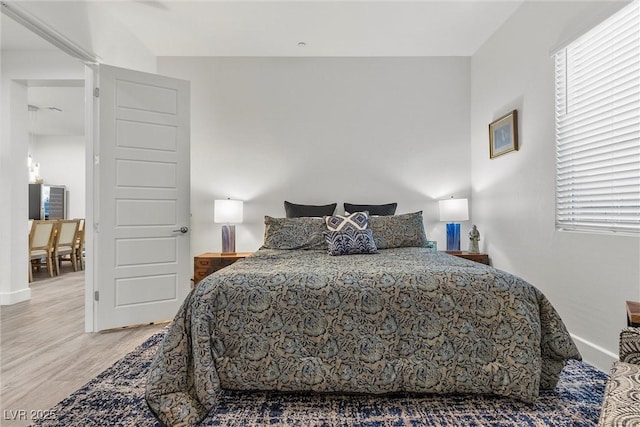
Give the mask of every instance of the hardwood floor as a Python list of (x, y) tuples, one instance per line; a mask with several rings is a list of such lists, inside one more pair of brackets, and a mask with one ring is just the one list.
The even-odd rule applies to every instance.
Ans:
[(99, 333), (84, 333), (84, 271), (72, 272), (70, 267), (64, 267), (62, 275), (49, 279), (45, 272), (35, 273), (31, 284), (32, 296), (31, 300), (9, 306), (0, 307), (0, 348), (1, 370), (0, 426), (22, 426), (30, 424), (32, 414), (49, 409), (129, 352), (157, 331), (163, 328), (165, 324), (146, 325), (134, 328), (125, 328)]

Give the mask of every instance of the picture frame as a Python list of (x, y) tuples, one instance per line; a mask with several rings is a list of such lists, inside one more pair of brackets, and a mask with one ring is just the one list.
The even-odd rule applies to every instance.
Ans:
[(517, 110), (514, 110), (501, 117), (489, 124), (489, 134), (490, 156), (491, 159), (513, 151), (518, 151), (518, 127)]

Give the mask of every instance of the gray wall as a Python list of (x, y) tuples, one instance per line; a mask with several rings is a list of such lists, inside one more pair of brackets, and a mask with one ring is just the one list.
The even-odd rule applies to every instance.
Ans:
[[(607, 371), (617, 356), (619, 331), (625, 324), (625, 300), (640, 300), (640, 239), (636, 237), (560, 232), (555, 229), (555, 183), (554, 74), (552, 50), (611, 12), (611, 7), (619, 8), (622, 4), (587, 2), (538, 2), (524, 4), (505, 24), (472, 58), (471, 75), (471, 112), (472, 216), (483, 235), (483, 246), (490, 254), (495, 266), (521, 276), (542, 290), (560, 313), (586, 360)], [(488, 123), (513, 109), (519, 109), (521, 150), (490, 160), (488, 150)]]
[(191, 81), (192, 227), (192, 253), (220, 250), (220, 227), (213, 223), (213, 199), (230, 197), (245, 200), (245, 222), (237, 227), (237, 251), (257, 250), (263, 242), (264, 215), (284, 217), (283, 200), (311, 204), (339, 203), (340, 212), (342, 202), (365, 203), (398, 202), (398, 212), (425, 211), (425, 226), (430, 237), (445, 245), (444, 225), (438, 221), (437, 199), (452, 196), (468, 196), (470, 183), (469, 134), (469, 58), (158, 58), (159, 73)]

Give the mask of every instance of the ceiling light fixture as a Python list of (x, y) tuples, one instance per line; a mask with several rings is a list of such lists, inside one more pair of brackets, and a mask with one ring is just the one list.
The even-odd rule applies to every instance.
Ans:
[(48, 110), (61, 112), (63, 111), (61, 108), (53, 106), (49, 106), (41, 107), (31, 104), (29, 104), (28, 107), (28, 111), (31, 111), (36, 112), (43, 109)]
[(297, 43), (298, 47), (304, 47), (306, 46), (306, 42), (302, 41), (301, 41)]

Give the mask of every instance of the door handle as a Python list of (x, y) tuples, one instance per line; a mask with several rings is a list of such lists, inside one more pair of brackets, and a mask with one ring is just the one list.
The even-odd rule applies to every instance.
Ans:
[(187, 233), (189, 230), (189, 228), (185, 226), (183, 226), (179, 229), (175, 230), (172, 231), (175, 232), (179, 232), (183, 234)]

